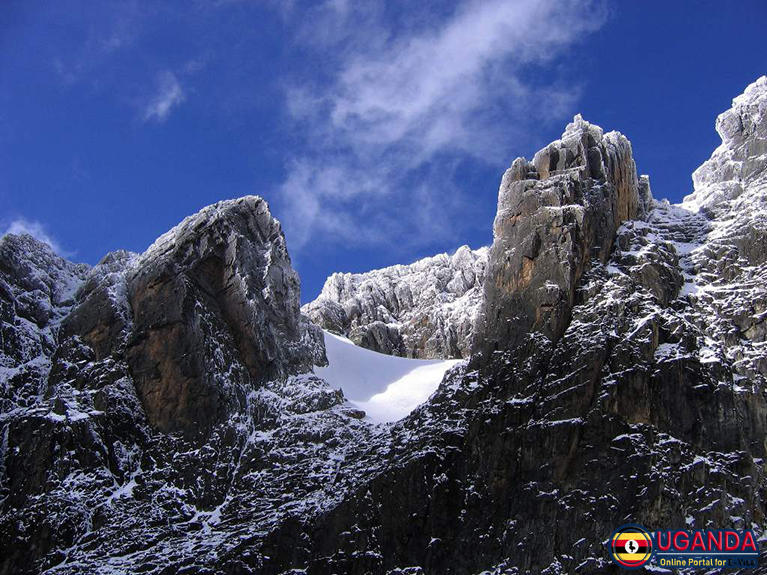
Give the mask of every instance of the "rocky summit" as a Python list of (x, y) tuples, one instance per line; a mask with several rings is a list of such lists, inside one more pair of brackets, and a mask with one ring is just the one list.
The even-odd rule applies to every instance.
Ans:
[(361, 274), (337, 273), (328, 278), (319, 297), (314, 301), (302, 307), (302, 311), (317, 325), (328, 331), (348, 337), (358, 345), (382, 353), (406, 357), (430, 359), (439, 358), (467, 358), (470, 354), (476, 320), (482, 298), (487, 258), (487, 247), (472, 251), (468, 246), (462, 246), (453, 255), (443, 254), (421, 260), (409, 265), (398, 265)]
[[(653, 199), (648, 176), (638, 176), (630, 141), (576, 117), (560, 138), (527, 160), (517, 158), (501, 179), (492, 246), (360, 274), (330, 276), (319, 299), (299, 309), (300, 288), (279, 223), (257, 196), (217, 203), (186, 219), (142, 254), (115, 251), (93, 268), (68, 262), (29, 236), (4, 236), (0, 248), (0, 573), (299, 574), (544, 574), (617, 572), (604, 545), (617, 526), (633, 521), (651, 529), (748, 528), (765, 539), (767, 427), (767, 76), (752, 84), (715, 123), (723, 142), (693, 175), (694, 192), (678, 205)], [(338, 390), (314, 373), (328, 362), (321, 327), (381, 353), (416, 358), (459, 358), (428, 400), (398, 422), (374, 425)]]
[(474, 350), (488, 356), (496, 351), (514, 348), (535, 331), (555, 342), (569, 325), (576, 292), (583, 274), (595, 264), (603, 263), (609, 258), (617, 229), (624, 221), (642, 218), (646, 215), (651, 197), (647, 180), (640, 186), (630, 142), (618, 132), (604, 133), (577, 115), (560, 139), (537, 153), (531, 163), (519, 157), (504, 174), (500, 189), (481, 317), (479, 321)]

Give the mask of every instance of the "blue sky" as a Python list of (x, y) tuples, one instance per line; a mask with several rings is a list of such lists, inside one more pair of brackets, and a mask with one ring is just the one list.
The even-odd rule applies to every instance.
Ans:
[(617, 129), (631, 138), (639, 171), (650, 174), (655, 196), (678, 201), (691, 190), (690, 174), (720, 143), (712, 122), (748, 84), (767, 72), (767, 4), (762, 0), (731, 2), (689, 2), (540, 0), (525, 2), (494, 0), (411, 2), (192, 0), (181, 2), (40, 1), (5, 2), (0, 10), (0, 231), (30, 231), (76, 261), (95, 263), (107, 252), (121, 248), (142, 252), (159, 235), (208, 203), (248, 194), (262, 195), (283, 223), (291, 255), (301, 275), (304, 301), (315, 298), (326, 276), (335, 271), (362, 271), (469, 246), (489, 245), (500, 176), (516, 156), (528, 156), (559, 135), (575, 112), (608, 130)]

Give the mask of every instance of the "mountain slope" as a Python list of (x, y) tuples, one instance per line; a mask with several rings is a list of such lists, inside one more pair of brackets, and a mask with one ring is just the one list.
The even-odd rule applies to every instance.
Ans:
[[(535, 158), (553, 157), (552, 148), (564, 159), (557, 171), (532, 170), (524, 160), (516, 161), (504, 179), (485, 288), (503, 290), (487, 298), (477, 350), (468, 367), (450, 373), (433, 399), (392, 430), (408, 440), (399, 458), (306, 531), (313, 548), (309, 573), (401, 572), (395, 568), (415, 564), (425, 573), (563, 573), (601, 573), (612, 570), (602, 543), (617, 526), (631, 519), (650, 528), (747, 527), (764, 532), (766, 406), (761, 376), (751, 377), (740, 357), (744, 350), (759, 349), (759, 331), (739, 328), (718, 312), (728, 303), (750, 311), (750, 300), (724, 298), (723, 304), (710, 305), (691, 293), (699, 281), (727, 284), (728, 274), (743, 269), (758, 278), (764, 265), (741, 251), (735, 237), (720, 254), (737, 248), (737, 257), (708, 260), (718, 271), (710, 276), (689, 266), (695, 255), (720, 246), (717, 232), (732, 216), (729, 211), (695, 210), (652, 201), (647, 182), (631, 182), (628, 158), (626, 147), (613, 135), (614, 145), (597, 150), (599, 130), (577, 118), (560, 140)], [(765, 79), (760, 79), (724, 116), (751, 117), (734, 125), (767, 125)], [(753, 238), (761, 223), (761, 184), (760, 176), (743, 179), (742, 215), (750, 221), (737, 234)], [(754, 165), (749, 154), (761, 149), (759, 141), (746, 143), (745, 165)], [(763, 287), (747, 283), (757, 307)], [(522, 182), (515, 197), (506, 196), (512, 182)], [(745, 141), (760, 137), (759, 130), (743, 131)], [(712, 329), (712, 319), (726, 322), (727, 330)], [(550, 249), (564, 258), (546, 260)], [(523, 326), (502, 320), (521, 317)], [(505, 208), (520, 200), (521, 211)], [(598, 244), (597, 257), (585, 257)], [(343, 538), (350, 531), (356, 534), (353, 542)], [(749, 317), (758, 322), (758, 306)], [(533, 297), (518, 297), (520, 288)], [(708, 191), (698, 187), (693, 198)]]
[[(351, 393), (398, 392), (413, 360), (380, 356), (367, 373), (337, 349), (367, 354), (307, 323), (298, 310), (298, 284), (279, 225), (259, 197), (219, 203), (184, 221), (141, 256), (118, 251), (91, 269), (70, 265), (30, 238), (0, 239), (4, 402), (1, 427), (0, 573), (106, 573), (348, 574), (613, 573), (602, 542), (627, 519), (651, 528), (748, 527), (765, 534), (767, 402), (764, 389), (765, 211), (767, 77), (750, 86), (716, 122), (724, 143), (695, 175), (695, 193), (680, 206), (652, 200), (648, 179), (637, 177), (629, 140), (576, 118), (561, 137), (529, 161), (517, 158), (504, 176), (485, 277), (473, 286), (479, 315), (468, 362), (416, 364), (447, 371), (434, 394), (402, 420), (383, 425), (370, 424), (324, 377)], [(353, 389), (360, 370), (377, 389)]]
[(465, 358), (469, 356), (476, 316), (480, 305), (487, 258), (487, 248), (472, 251), (464, 245), (452, 255), (442, 254), (407, 265), (398, 265), (361, 274), (336, 273), (328, 278), (319, 297), (314, 301), (303, 306), (302, 310), (314, 323), (327, 330), (348, 337), (358, 345), (378, 352), (405, 357), (428, 359)]

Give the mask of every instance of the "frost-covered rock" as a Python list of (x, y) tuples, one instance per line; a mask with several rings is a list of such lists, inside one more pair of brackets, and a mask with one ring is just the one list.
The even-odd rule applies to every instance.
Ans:
[(77, 303), (63, 322), (62, 339), (75, 335), (80, 336), (93, 350), (99, 359), (106, 357), (118, 349), (123, 350), (133, 326), (131, 306), (128, 297), (127, 273), (137, 261), (137, 254), (125, 251), (117, 251), (107, 255), (95, 266), (89, 272), (78, 293)]
[(733, 100), (733, 107), (720, 115), (716, 120), (716, 129), (722, 139), (722, 143), (714, 152), (711, 157), (693, 173), (694, 193), (683, 202), (692, 209), (701, 208), (716, 211), (731, 208), (731, 201), (735, 200), (744, 192), (745, 188), (763, 180), (767, 158), (767, 124), (764, 119), (767, 115), (767, 76), (763, 76), (747, 87), (743, 94)]
[(75, 294), (88, 273), (88, 265), (70, 263), (59, 256), (47, 245), (26, 234), (16, 235), (9, 234), (0, 238), (0, 414), (18, 405), (31, 405), (43, 393), (50, 368), (50, 358), (54, 354), (59, 338), (60, 325), (75, 302)]
[(409, 265), (398, 265), (361, 274), (337, 273), (328, 278), (319, 297), (302, 308), (314, 323), (332, 332), (348, 337), (358, 345), (386, 354), (425, 359), (468, 357), (478, 308), (481, 300), (487, 255), (486, 247), (474, 251), (464, 245), (452, 255), (443, 254), (421, 260)]
[(711, 338), (724, 347), (728, 359), (733, 362), (739, 374), (748, 380), (763, 383), (767, 367), (765, 347), (767, 340), (767, 229), (767, 76), (763, 76), (747, 88), (744, 93), (733, 100), (733, 107), (716, 118), (716, 127), (723, 141), (711, 156), (693, 175), (694, 191), (678, 208), (687, 214), (682, 219), (706, 219), (697, 225), (697, 237), (682, 246), (682, 261), (687, 280), (686, 290), (695, 307), (697, 323), (706, 328)]
[[(485, 278), (487, 349), (450, 367), (431, 398), (399, 422), (371, 425), (319, 376), (337, 369), (302, 371), (323, 361), (323, 349), (298, 315), (284, 241), (256, 199), (223, 203), (187, 221), (142, 256), (116, 252), (89, 271), (43, 256), (10, 250), (1, 262), (6, 325), (25, 327), (33, 342), (48, 341), (35, 393), (11, 397), (12, 407), (0, 416), (0, 573), (219, 573), (260, 574), (605, 573), (611, 570), (604, 543), (616, 527), (630, 520), (652, 529), (749, 528), (765, 539), (767, 401), (765, 397), (764, 294), (764, 161), (762, 152), (764, 80), (759, 80), (720, 122), (726, 136), (692, 195), (681, 206), (652, 200), (647, 177), (636, 178), (627, 141), (576, 118), (562, 139), (535, 155), (535, 162), (514, 161), (501, 186), (496, 238)], [(443, 263), (397, 275), (383, 270), (348, 288), (366, 325), (401, 328), (388, 296), (404, 302), (403, 286), (420, 273), (420, 287), (439, 279), (436, 298), (425, 300), (440, 318), (443, 294), (462, 291), (454, 264)], [(168, 410), (185, 417), (202, 405), (205, 434), (190, 434), (186, 424), (168, 434), (145, 394), (156, 374), (140, 371), (150, 364), (176, 392), (162, 397)], [(55, 309), (48, 323), (27, 320), (24, 277), (17, 267), (78, 290), (75, 302), (43, 287), (32, 295)], [(349, 330), (346, 301), (340, 296), (315, 309), (338, 331)], [(243, 355), (255, 341), (276, 361), (265, 382)], [(377, 356), (375, 377), (386, 362), (406, 359)], [(482, 282), (475, 274), (474, 285), (450, 301), (459, 302)], [(413, 371), (389, 374), (403, 385)], [(237, 327), (243, 317), (253, 322), (245, 334)]]

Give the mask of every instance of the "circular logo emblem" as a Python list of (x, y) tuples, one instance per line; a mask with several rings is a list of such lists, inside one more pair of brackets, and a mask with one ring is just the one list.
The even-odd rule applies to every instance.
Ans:
[(653, 552), (653, 542), (650, 534), (643, 526), (636, 524), (627, 524), (622, 526), (612, 535), (609, 545), (609, 549), (610, 555), (614, 562), (624, 569), (631, 570), (638, 569), (650, 562)]

